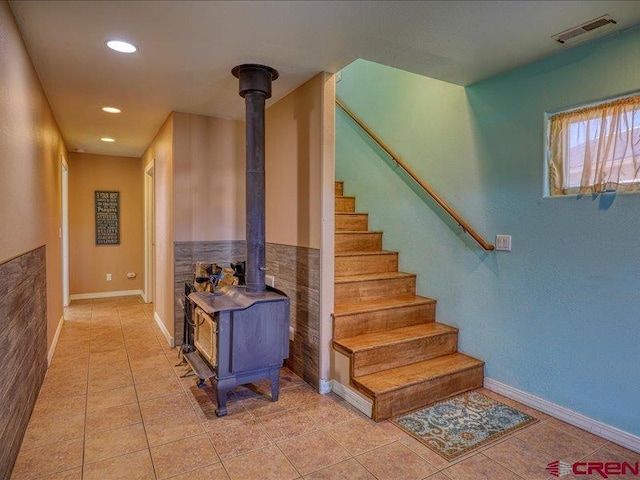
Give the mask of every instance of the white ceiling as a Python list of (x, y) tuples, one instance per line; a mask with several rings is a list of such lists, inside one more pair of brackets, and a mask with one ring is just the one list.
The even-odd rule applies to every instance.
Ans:
[[(11, 6), (69, 150), (139, 157), (171, 110), (230, 118), (242, 118), (245, 105), (237, 93), (237, 80), (229, 74), (232, 67), (242, 63), (262, 63), (278, 69), (281, 77), (274, 83), (274, 102), (320, 71), (336, 72), (359, 57), (464, 86), (568, 48), (553, 41), (550, 36), (607, 13), (618, 21), (617, 31), (640, 23), (640, 1), (207, 1), (10, 1)], [(140, 48), (132, 55), (117, 54), (106, 48), (105, 41), (116, 38), (130, 41)], [(124, 113), (112, 116), (99, 111), (104, 104), (120, 107)], [(106, 144), (98, 139), (103, 136), (115, 137), (116, 143)]]

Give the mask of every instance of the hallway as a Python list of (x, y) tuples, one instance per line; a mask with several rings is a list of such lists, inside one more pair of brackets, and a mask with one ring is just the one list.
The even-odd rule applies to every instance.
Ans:
[(546, 463), (556, 460), (640, 461), (639, 455), (485, 390), (483, 392), (537, 416), (541, 421), (455, 462), (447, 462), (387, 421), (375, 424), (334, 395), (320, 396), (287, 369), (282, 369), (280, 402), (269, 401), (267, 381), (236, 389), (230, 397), (228, 417), (215, 417), (212, 389), (196, 389), (194, 377), (181, 378), (185, 368), (176, 366), (176, 352), (169, 348), (152, 318), (152, 305), (143, 303), (139, 297), (76, 301), (66, 311), (66, 318), (54, 357), (41, 390), (11, 479), (181, 479), (355, 479), (438, 480), (547, 478)]

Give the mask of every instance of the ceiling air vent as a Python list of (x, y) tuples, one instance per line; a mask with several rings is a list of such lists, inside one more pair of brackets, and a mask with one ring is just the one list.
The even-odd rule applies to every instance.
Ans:
[[(552, 36), (553, 39), (562, 44), (569, 43), (575, 43), (588, 40), (604, 34), (610, 31), (617, 22), (609, 15), (604, 15)], [(602, 28), (607, 26), (610, 28)]]

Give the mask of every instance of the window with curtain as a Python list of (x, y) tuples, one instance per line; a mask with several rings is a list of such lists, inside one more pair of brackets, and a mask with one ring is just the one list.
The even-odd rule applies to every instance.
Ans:
[(548, 154), (549, 190), (552, 195), (584, 194), (591, 193), (640, 191), (640, 95), (635, 95), (579, 109), (557, 113), (549, 117), (549, 137)]

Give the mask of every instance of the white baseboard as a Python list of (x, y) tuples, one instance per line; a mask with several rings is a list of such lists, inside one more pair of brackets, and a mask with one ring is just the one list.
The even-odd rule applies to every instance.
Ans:
[(161, 330), (168, 343), (171, 348), (175, 348), (175, 338), (171, 336), (169, 332), (166, 328), (161, 318), (155, 310), (153, 315), (155, 320), (157, 324)]
[(332, 380), (332, 391), (370, 418), (372, 417), (372, 402), (351, 388), (342, 384), (336, 380)]
[(319, 393), (322, 394), (326, 394), (330, 393), (333, 389), (332, 380), (328, 380), (320, 379), (319, 386)]
[(140, 290), (129, 290), (125, 291), (118, 291), (100, 292), (80, 294), (74, 294), (70, 295), (70, 300), (79, 300), (99, 298), (104, 298), (126, 296), (133, 296), (138, 295), (142, 296), (143, 292)]
[(60, 319), (51, 345), (48, 352), (47, 358), (48, 362), (47, 361), (47, 366), (51, 366), (50, 365), (52, 361), (60, 334), (63, 326), (64, 320), (64, 313)]
[(634, 451), (640, 453), (640, 437), (634, 435), (576, 412), (541, 398), (535, 396), (490, 378), (485, 377), (484, 382), (484, 387), (492, 391), (497, 393), (547, 414), (565, 422), (585, 430), (619, 445)]

